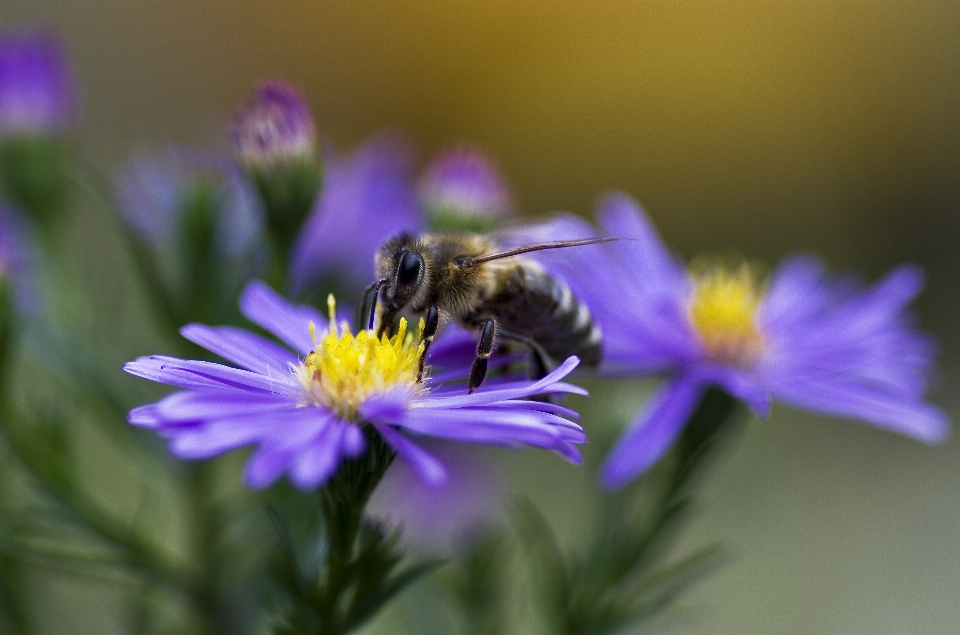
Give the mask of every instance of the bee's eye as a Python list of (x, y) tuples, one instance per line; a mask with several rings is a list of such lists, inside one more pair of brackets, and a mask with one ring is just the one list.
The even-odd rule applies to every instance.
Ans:
[(407, 251), (402, 254), (399, 262), (397, 272), (397, 285), (401, 287), (412, 287), (419, 284), (423, 276), (424, 263), (421, 254), (415, 251)]

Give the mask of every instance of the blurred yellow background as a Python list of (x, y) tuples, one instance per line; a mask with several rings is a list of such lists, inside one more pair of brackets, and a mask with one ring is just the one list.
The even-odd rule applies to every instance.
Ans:
[[(942, 338), (945, 368), (934, 397), (960, 421), (956, 390), (960, 365), (960, 253), (955, 244), (960, 235), (960, 3), (940, 1), (583, 2), (266, 0), (2, 0), (0, 21), (51, 24), (65, 33), (84, 84), (84, 114), (78, 141), (86, 159), (108, 171), (132, 151), (171, 141), (205, 147), (225, 146), (231, 112), (263, 77), (282, 77), (306, 91), (323, 136), (346, 148), (385, 126), (407, 130), (420, 142), (424, 158), (446, 142), (477, 142), (497, 158), (526, 214), (565, 210), (587, 215), (596, 197), (609, 188), (622, 188), (642, 200), (666, 240), (684, 255), (734, 249), (769, 262), (797, 249), (818, 252), (837, 268), (858, 268), (873, 278), (904, 260), (918, 261), (928, 270), (929, 290), (919, 304), (921, 324)], [(732, 561), (689, 594), (660, 626), (671, 632), (759, 634), (856, 633), (957, 633), (960, 628), (960, 456), (956, 441), (936, 449), (861, 426), (775, 408), (770, 425), (755, 424), (713, 473), (686, 547), (720, 538), (734, 553)], [(569, 468), (527, 452), (515, 470), (524, 488), (568, 476)], [(83, 619), (72, 616), (71, 633), (103, 633), (116, 626), (106, 606), (91, 605)], [(380, 621), (370, 632), (394, 632), (393, 618)], [(402, 601), (391, 615), (403, 617)]]

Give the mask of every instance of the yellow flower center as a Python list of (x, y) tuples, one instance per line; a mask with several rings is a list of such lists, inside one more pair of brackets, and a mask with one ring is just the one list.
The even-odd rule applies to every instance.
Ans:
[(709, 358), (714, 361), (742, 365), (753, 363), (762, 352), (764, 341), (756, 322), (757, 310), (763, 296), (763, 289), (756, 272), (746, 263), (734, 268), (727, 266), (715, 266), (698, 273), (691, 273), (694, 289), (689, 308), (689, 318)]
[(344, 419), (357, 421), (359, 407), (368, 397), (397, 388), (405, 388), (414, 393), (422, 390), (422, 383), (417, 381), (420, 359), (424, 350), (421, 334), (425, 325), (421, 318), (417, 336), (407, 332), (407, 321), (401, 318), (396, 334), (390, 336), (384, 335), (378, 339), (374, 330), (363, 330), (354, 336), (347, 323), (336, 325), (334, 297), (330, 294), (328, 302), (330, 320), (328, 329), (318, 340), (315, 326), (312, 321), (309, 326), (314, 348), (294, 371), (304, 388), (304, 405), (327, 406)]

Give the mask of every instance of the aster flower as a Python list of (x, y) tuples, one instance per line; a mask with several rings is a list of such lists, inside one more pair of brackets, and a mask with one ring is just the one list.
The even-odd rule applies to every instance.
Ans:
[(183, 336), (241, 367), (156, 356), (141, 358), (124, 366), (127, 372), (184, 389), (156, 403), (135, 409), (128, 415), (131, 424), (152, 429), (170, 441), (171, 451), (180, 458), (203, 459), (252, 443), (258, 446), (246, 466), (246, 482), (252, 487), (264, 487), (288, 472), (294, 485), (305, 489), (322, 485), (336, 470), (342, 459), (361, 456), (366, 446), (362, 427), (368, 425), (428, 483), (443, 484), (448, 476), (444, 466), (406, 434), (461, 441), (510, 446), (526, 444), (553, 450), (574, 463), (581, 459), (574, 444), (586, 441), (581, 428), (564, 417), (576, 416), (570, 409), (528, 399), (536, 394), (585, 392), (561, 381), (578, 363), (573, 357), (540, 381), (500, 381), (468, 395), (462, 387), (446, 387), (417, 381), (422, 344), (402, 323), (393, 337), (377, 339), (372, 330), (352, 334), (346, 324), (337, 325), (331, 297), (329, 327), (319, 332), (315, 326), (327, 322), (310, 307), (292, 306), (262, 283), (252, 283), (241, 297), (241, 309), (245, 316), (283, 340), (293, 351), (238, 328), (189, 325), (182, 329)]
[(387, 518), (389, 526), (402, 527), (404, 539), (429, 552), (454, 553), (459, 549), (473, 545), (495, 526), (503, 499), (503, 483), (498, 464), (488, 449), (445, 441), (427, 441), (422, 444), (448, 467), (448, 481), (445, 487), (439, 488), (423, 481), (409, 464), (396, 461), (386, 473), (371, 501), (372, 511), (375, 516)]
[(76, 106), (76, 98), (73, 74), (59, 38), (52, 33), (15, 30), (0, 34), (0, 136), (60, 133), (73, 122)]
[(173, 329), (190, 320), (222, 320), (234, 315), (236, 295), (261, 262), (262, 243), (258, 240), (261, 216), (257, 198), (235, 166), (205, 154), (172, 147), (156, 156), (134, 156), (121, 167), (115, 180), (115, 195), (122, 220), (129, 228), (140, 274), (151, 289), (151, 298), (158, 303), (159, 313)]
[(488, 156), (479, 150), (468, 145), (457, 145), (440, 152), (429, 165), (420, 181), (418, 192), (432, 229), (464, 229), (478, 231), (488, 231), (494, 223), (510, 215), (513, 208), (509, 191), (502, 176)]
[(249, 250), (259, 231), (260, 212), (255, 195), (245, 183), (241, 175), (227, 162), (206, 154), (177, 147), (171, 147), (152, 155), (137, 155), (127, 160), (118, 171), (115, 181), (115, 196), (122, 219), (140, 238), (157, 250), (173, 249), (187, 203), (201, 191), (206, 191), (218, 206), (220, 212), (215, 219), (215, 249), (224, 256), (235, 256)]
[[(913, 329), (906, 306), (919, 292), (924, 281), (918, 267), (900, 266), (871, 288), (858, 288), (847, 278), (831, 280), (818, 260), (807, 255), (784, 261), (765, 282), (750, 264), (699, 263), (687, 269), (668, 252), (640, 208), (625, 195), (613, 195), (601, 202), (599, 220), (607, 234), (633, 239), (604, 246), (572, 250), (561, 259), (545, 255), (542, 260), (586, 302), (604, 331), (604, 372), (620, 375), (666, 373), (668, 378), (613, 449), (602, 468), (601, 479), (606, 487), (619, 487), (648, 468), (671, 446), (707, 387), (715, 385), (747, 404), (757, 415), (766, 416), (772, 399), (826, 414), (857, 419), (930, 443), (942, 441), (949, 432), (949, 422), (941, 411), (923, 400), (935, 350), (932, 340)], [(566, 217), (540, 232), (567, 237), (594, 234), (584, 221)]]
[(428, 166), (418, 185), (415, 175), (415, 155), (408, 139), (392, 134), (380, 134), (350, 154), (327, 156), (323, 192), (296, 243), (291, 269), (294, 289), (300, 290), (330, 272), (335, 272), (353, 286), (367, 286), (375, 275), (372, 255), (383, 242), (402, 231), (418, 232), (430, 229), (490, 230), (493, 221), (504, 219), (513, 212), (509, 191), (491, 160), (478, 150), (462, 144), (441, 152)]
[(371, 282), (375, 273), (373, 254), (386, 239), (404, 230), (418, 231), (422, 226), (414, 183), (414, 155), (410, 143), (404, 138), (389, 133), (372, 138), (352, 153), (326, 157), (324, 187), (294, 246), (291, 268), (291, 281), (294, 289), (301, 290), (325, 274), (336, 272), (349, 284), (362, 288)]

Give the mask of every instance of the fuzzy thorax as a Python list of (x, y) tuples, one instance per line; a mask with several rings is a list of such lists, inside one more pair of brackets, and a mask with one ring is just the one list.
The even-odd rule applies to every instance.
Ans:
[(745, 263), (736, 267), (716, 266), (692, 273), (693, 291), (688, 309), (690, 321), (708, 357), (714, 361), (743, 366), (754, 362), (763, 351), (764, 339), (757, 323), (758, 309), (764, 296), (763, 287), (755, 270)]
[(346, 322), (337, 325), (335, 317), (335, 302), (332, 295), (328, 299), (330, 320), (328, 329), (318, 340), (314, 323), (310, 322), (310, 330), (315, 349), (294, 370), (304, 389), (304, 405), (328, 407), (344, 420), (359, 421), (359, 407), (368, 397), (394, 390), (407, 390), (412, 395), (423, 389), (417, 379), (420, 359), (424, 351), (422, 336), (424, 324), (421, 318), (417, 336), (407, 332), (407, 322), (402, 317), (395, 335), (376, 338), (376, 330), (362, 330), (354, 336)]

